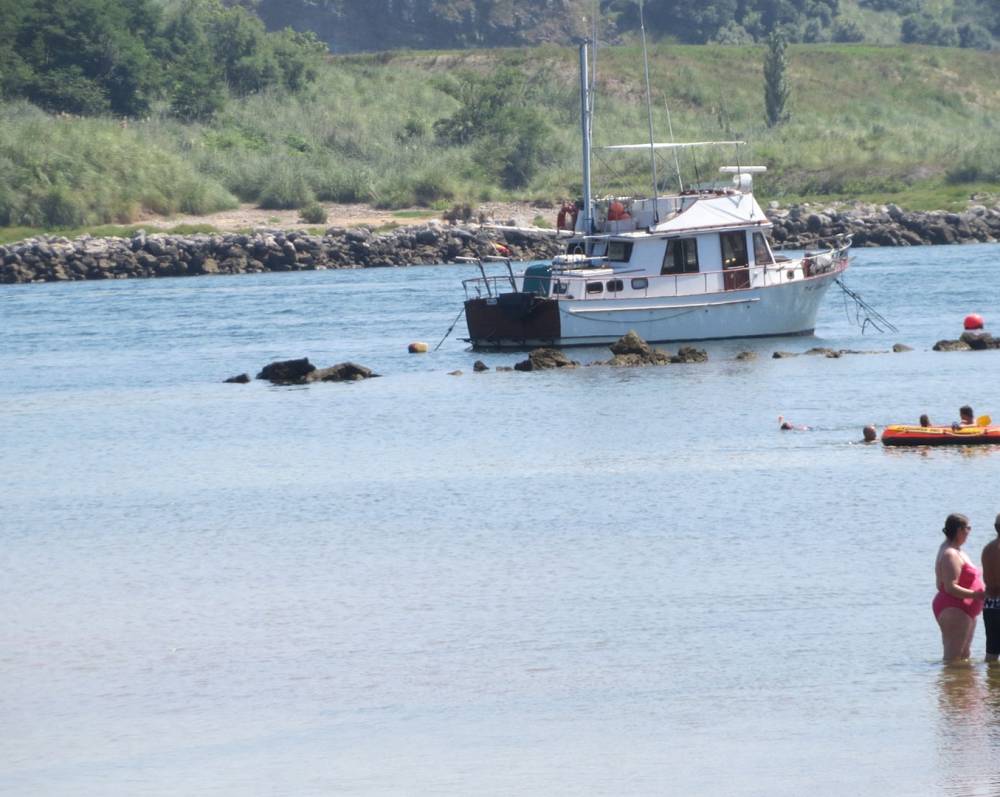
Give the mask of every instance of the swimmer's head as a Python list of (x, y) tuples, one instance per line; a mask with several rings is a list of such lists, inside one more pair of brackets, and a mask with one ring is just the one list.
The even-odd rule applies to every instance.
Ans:
[(863, 428), (863, 437), (866, 442), (874, 442), (877, 438), (877, 431), (873, 425), (868, 425)]

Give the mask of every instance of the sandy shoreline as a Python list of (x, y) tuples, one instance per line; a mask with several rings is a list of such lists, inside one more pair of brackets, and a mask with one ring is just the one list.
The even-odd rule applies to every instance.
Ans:
[[(412, 208), (394, 211), (378, 209), (366, 204), (319, 203), (327, 210), (327, 221), (322, 225), (302, 221), (298, 210), (284, 210), (262, 209), (250, 204), (242, 204), (239, 208), (202, 215), (180, 214), (169, 216), (151, 214), (143, 216), (135, 223), (150, 229), (168, 229), (181, 225), (209, 225), (221, 231), (268, 229), (294, 230), (321, 227), (360, 227), (380, 228), (395, 224), (400, 226), (442, 221), (445, 212), (427, 208)], [(552, 227), (555, 223), (556, 208), (538, 207), (528, 203), (483, 203), (472, 210), (476, 216), (481, 214), (493, 221), (500, 223), (514, 222), (516, 226), (532, 226), (535, 218), (540, 215)]]

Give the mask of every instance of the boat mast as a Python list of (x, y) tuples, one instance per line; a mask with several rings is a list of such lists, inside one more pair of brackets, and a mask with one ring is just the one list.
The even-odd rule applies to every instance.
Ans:
[(652, 192), (653, 204), (654, 225), (659, 223), (658, 206), (658, 184), (656, 168), (653, 125), (649, 68), (643, 10), (644, 3), (640, 0), (639, 4), (640, 24), (644, 63), (645, 86), (647, 106), (650, 151), (650, 159), (653, 193)]
[(591, 146), (592, 126), (589, 79), (588, 74), (589, 61), (588, 52), (589, 41), (584, 40), (579, 46), (580, 70), (581, 123), (583, 166), (582, 176), (583, 180), (583, 231), (585, 235), (590, 235), (593, 231), (593, 217), (591, 187)]

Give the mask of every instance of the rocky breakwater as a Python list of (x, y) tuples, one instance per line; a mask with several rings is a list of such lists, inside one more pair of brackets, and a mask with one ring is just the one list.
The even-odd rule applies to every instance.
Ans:
[(817, 246), (817, 242), (843, 235), (852, 236), (854, 246), (871, 247), (993, 242), (1000, 240), (1000, 206), (972, 205), (963, 212), (929, 211), (905, 211), (895, 205), (874, 205), (855, 203), (848, 207), (824, 207), (805, 204), (782, 209), (772, 203), (767, 215), (773, 223), (773, 240), (788, 248), (808, 248)]
[(211, 234), (147, 234), (141, 230), (130, 238), (75, 238), (43, 236), (0, 247), (0, 283), (15, 283), (186, 276), (415, 265), (454, 262), (457, 258), (492, 255), (504, 248), (514, 260), (547, 259), (563, 250), (563, 243), (550, 232), (436, 225), (403, 227), (380, 234), (364, 227), (351, 229), (330, 228), (322, 236), (301, 232), (258, 231), (251, 233)]

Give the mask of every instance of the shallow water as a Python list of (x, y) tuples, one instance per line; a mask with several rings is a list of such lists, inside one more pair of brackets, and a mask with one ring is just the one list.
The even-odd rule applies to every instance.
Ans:
[[(406, 355), (409, 340), (439, 341), (459, 311), (465, 266), (0, 287), (0, 570), (0, 792), (20, 795), (199, 794), (468, 794), (991, 795), (1000, 791), (1000, 672), (982, 666), (982, 629), (977, 629), (973, 667), (943, 668), (931, 610), (934, 554), (945, 514), (962, 510), (974, 519), (968, 550), (975, 560), (999, 508), (1000, 450), (890, 450), (857, 444), (863, 424), (952, 419), (963, 402), (999, 418), (1000, 352), (934, 353), (936, 339), (957, 336), (967, 311), (1000, 323), (1000, 245), (857, 251), (847, 281), (900, 328), (898, 334), (862, 336), (833, 292), (826, 298), (815, 337), (714, 343), (707, 364), (652, 369), (472, 374), (472, 360), (511, 365), (523, 354), (470, 354), (455, 333), (432, 355)], [(275, 359), (306, 355), (321, 366), (351, 358), (385, 375), (359, 384), (287, 388), (219, 383)], [(887, 351), (898, 340), (916, 348), (910, 353), (772, 360), (771, 352), (816, 346)], [(777, 414), (813, 430), (780, 433)], [(584, 362), (608, 356), (593, 348), (572, 353)], [(736, 363), (734, 353), (749, 348), (761, 359)]]

